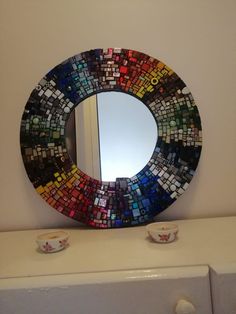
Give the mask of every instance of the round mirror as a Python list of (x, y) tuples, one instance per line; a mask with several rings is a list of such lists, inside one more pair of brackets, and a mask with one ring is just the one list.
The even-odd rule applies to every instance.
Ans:
[[(202, 141), (201, 122), (197, 107), (188, 88), (175, 72), (162, 62), (143, 53), (128, 49), (111, 48), (107, 49), (96, 49), (80, 53), (62, 62), (45, 75), (31, 93), (22, 116), (20, 137), (22, 157), (28, 175), (36, 190), (46, 202), (58, 211), (71, 218), (97, 228), (113, 228), (139, 225), (152, 220), (155, 216), (173, 203), (189, 186), (199, 161)], [(91, 113), (94, 109), (87, 104), (81, 105), (86, 99), (90, 103), (98, 99), (103, 98), (102, 103), (104, 115)], [(108, 167), (105, 177), (97, 155)], [(89, 132), (85, 132), (85, 138), (81, 137), (85, 124), (89, 125)], [(118, 96), (122, 97), (117, 101), (108, 99), (111, 95)], [(92, 158), (92, 162), (81, 171), (83, 163), (87, 163)], [(116, 125), (113, 120), (110, 108), (115, 109), (114, 114)], [(142, 162), (138, 163), (140, 153), (145, 155)], [(78, 130), (77, 135), (69, 135), (74, 132), (74, 125)], [(112, 170), (122, 170), (111, 177)], [(77, 154), (70, 151), (73, 146), (77, 148)], [(92, 133), (99, 129), (98, 135), (93, 138)], [(124, 159), (119, 166), (116, 157)], [(101, 170), (89, 172), (89, 167)], [(127, 105), (127, 99), (131, 99), (132, 105)], [(140, 109), (141, 120), (136, 114)], [(70, 127), (68, 123), (68, 119), (73, 119)], [(97, 154), (92, 151), (96, 146)], [(131, 165), (136, 167), (131, 171)]]
[(123, 177), (131, 177), (141, 171), (151, 158), (157, 141), (157, 124), (150, 110), (139, 100), (131, 95), (119, 92), (102, 92), (88, 98), (79, 104), (70, 116), (66, 125), (66, 143), (67, 149), (74, 163), (84, 172), (88, 175), (96, 179), (104, 181), (116, 181), (116, 178)]

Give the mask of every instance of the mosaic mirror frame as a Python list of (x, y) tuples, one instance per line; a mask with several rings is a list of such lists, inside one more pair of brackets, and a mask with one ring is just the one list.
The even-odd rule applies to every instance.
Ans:
[[(45, 75), (33, 90), (25, 107), (21, 122), (20, 140), (22, 157), (27, 174), (35, 189), (48, 204), (66, 216), (93, 227), (104, 228), (109, 228), (133, 226), (142, 224), (152, 221), (155, 216), (173, 203), (187, 188), (194, 175), (200, 157), (202, 142), (201, 122), (198, 110), (191, 93), (185, 84), (175, 72), (162, 62), (143, 53), (133, 50), (117, 48), (96, 49), (80, 53), (70, 58), (58, 65)], [(115, 182), (106, 182), (97, 180), (82, 172), (73, 162), (67, 151), (65, 140), (65, 126), (70, 114), (80, 102), (94, 94), (109, 91), (115, 91), (127, 93), (141, 100), (150, 110), (156, 122), (158, 130), (158, 137), (154, 151), (149, 161), (140, 172), (130, 178), (117, 178)]]

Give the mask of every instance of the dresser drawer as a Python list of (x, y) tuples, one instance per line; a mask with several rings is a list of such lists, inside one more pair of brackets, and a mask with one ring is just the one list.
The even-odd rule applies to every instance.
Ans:
[(208, 271), (208, 266), (197, 266), (195, 267), (183, 267), (139, 270), (76, 274), (52, 276), (43, 276), (27, 278), (9, 279), (5, 279), (1, 281), (0, 300), (2, 310), (4, 314), (25, 314), (29, 313), (38, 314), (46, 313), (69, 314), (75, 313), (86, 314), (159, 314), (167, 314), (175, 313), (175, 308), (177, 303), (181, 298), (190, 301), (196, 309), (196, 313), (203, 314), (211, 314), (211, 308), (210, 289)]
[(210, 272), (211, 278), (212, 295), (212, 299), (214, 314), (236, 314), (236, 264), (226, 264), (224, 265), (213, 265)]

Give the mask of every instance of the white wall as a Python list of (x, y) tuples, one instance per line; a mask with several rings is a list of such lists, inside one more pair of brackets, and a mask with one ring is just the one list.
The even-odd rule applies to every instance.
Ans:
[(51, 68), (70, 56), (89, 49), (101, 47), (122, 47), (141, 51), (161, 60), (171, 67), (188, 85), (198, 105), (202, 118), (204, 141), (202, 156), (197, 173), (189, 188), (181, 198), (158, 217), (162, 219), (188, 218), (212, 216), (236, 215), (235, 183), (236, 177), (235, 157), (236, 153), (236, 104), (236, 74), (236, 20), (235, 16), (236, 6), (235, 0), (128, 0), (102, 0), (98, 1), (60, 0), (0, 0), (1, 70), (1, 94), (0, 137), (1, 144), (0, 165), (1, 169), (0, 212), (0, 230), (76, 225), (76, 223), (63, 216), (50, 207), (37, 195), (27, 177), (21, 159), (19, 141), (19, 129), (22, 112), (31, 90), (43, 75)]

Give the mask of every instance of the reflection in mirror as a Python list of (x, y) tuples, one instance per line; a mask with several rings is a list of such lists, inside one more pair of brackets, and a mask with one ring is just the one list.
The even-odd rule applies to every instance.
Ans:
[(114, 181), (119, 177), (131, 177), (140, 171), (147, 163), (151, 157), (157, 141), (158, 133), (156, 122), (153, 116), (147, 107), (140, 101), (134, 97), (124, 93), (118, 92), (103, 92), (88, 98), (77, 106), (73, 113), (71, 114), (66, 127), (66, 141), (67, 149), (72, 159), (82, 171), (94, 178), (104, 181)]

